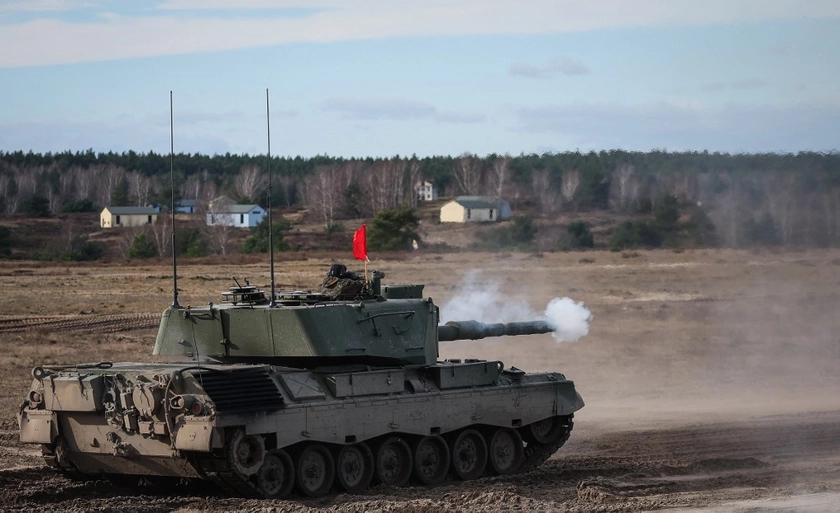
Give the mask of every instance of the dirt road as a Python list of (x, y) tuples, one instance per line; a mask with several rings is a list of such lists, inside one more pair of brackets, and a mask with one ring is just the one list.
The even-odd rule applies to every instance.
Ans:
[[(154, 336), (153, 315), (168, 304), (166, 264), (142, 267), (66, 268), (7, 262), (0, 264), (0, 298), (3, 317), (0, 321), (0, 364), (6, 379), (0, 387), (0, 511), (35, 510), (100, 511), (647, 511), (840, 511), (840, 315), (840, 250), (756, 254), (726, 251), (520, 255), (482, 255), (481, 274), (469, 274), (477, 256), (459, 254), (380, 262), (395, 282), (426, 281), (426, 293), (442, 305), (465, 289), (464, 280), (494, 294), (478, 313), (523, 308), (538, 312), (551, 298), (567, 296), (584, 303), (593, 313), (589, 334), (576, 343), (557, 343), (547, 335), (529, 338), (527, 342), (498, 340), (452, 343), (441, 347), (441, 358), (477, 357), (500, 360), (528, 371), (559, 370), (575, 381), (587, 404), (578, 414), (570, 441), (550, 460), (530, 474), (441, 485), (434, 488), (372, 489), (360, 495), (340, 494), (317, 500), (263, 501), (221, 497), (215, 489), (190, 484), (169, 491), (153, 487), (130, 490), (102, 480), (75, 482), (44, 469), (37, 448), (18, 444), (14, 413), (29, 382), (28, 371), (33, 365), (102, 360), (147, 361)], [(233, 276), (250, 276), (257, 285), (266, 272), (258, 266), (185, 265), (183, 303), (213, 300)], [(278, 282), (314, 286), (330, 259), (283, 264)], [(13, 292), (20, 289), (49, 291), (49, 301), (22, 299)]]

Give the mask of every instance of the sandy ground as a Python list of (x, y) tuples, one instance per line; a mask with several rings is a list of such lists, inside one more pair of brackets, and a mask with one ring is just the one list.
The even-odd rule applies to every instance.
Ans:
[[(104, 360), (152, 361), (154, 315), (172, 301), (169, 265), (52, 266), (29, 262), (0, 262), (0, 363), (5, 383), (0, 389), (0, 510), (157, 511), (237, 510), (242, 511), (650, 511), (838, 511), (840, 505), (840, 251), (752, 252), (706, 250), (689, 252), (572, 253), (558, 254), (422, 254), (373, 262), (371, 267), (385, 270), (389, 282), (424, 282), (425, 293), (441, 305), (471, 289), (477, 317), (527, 311), (540, 312), (553, 297), (568, 297), (581, 302), (592, 312), (589, 334), (578, 341), (558, 343), (548, 335), (442, 344), (440, 357), (497, 359), (527, 371), (556, 370), (573, 379), (588, 405), (577, 414), (571, 440), (546, 464), (529, 474), (423, 488), (375, 488), (360, 495), (339, 494), (316, 500), (264, 501), (220, 497), (214, 489), (194, 485), (171, 490), (118, 488), (105, 481), (72, 482), (45, 469), (36, 448), (18, 444), (14, 414), (28, 385), (32, 365)], [(216, 265), (200, 261), (180, 263), (181, 304), (206, 303), (231, 284), (231, 275), (262, 286), (269, 283), (267, 265)], [(278, 288), (315, 287), (331, 261), (320, 256), (277, 264)]]

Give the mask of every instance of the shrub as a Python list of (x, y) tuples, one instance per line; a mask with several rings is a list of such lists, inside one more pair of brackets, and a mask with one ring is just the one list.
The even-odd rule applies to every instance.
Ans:
[(577, 247), (586, 247), (590, 248), (594, 247), (594, 239), (590, 229), (583, 221), (576, 221), (567, 226), (567, 231), (571, 236), (573, 245)]
[(134, 237), (127, 251), (126, 257), (131, 258), (142, 259), (151, 258), (157, 255), (157, 248), (153, 241), (148, 240), (145, 233), (142, 233)]
[[(269, 253), (269, 230), (268, 217), (266, 216), (259, 224), (251, 229), (251, 234), (246, 240), (241, 249), (243, 253)], [(285, 251), (289, 249), (288, 245), (284, 240), (283, 232), (287, 231), (291, 229), (291, 223), (286, 219), (282, 217), (277, 220), (272, 220), (272, 228), (274, 251)]]
[(421, 240), (416, 231), (419, 225), (419, 219), (412, 208), (406, 207), (401, 207), (397, 209), (385, 209), (380, 211), (371, 222), (370, 228), (367, 233), (368, 237), (367, 243), (369, 250), (384, 251), (404, 250), (408, 251), (412, 249), (412, 240)]

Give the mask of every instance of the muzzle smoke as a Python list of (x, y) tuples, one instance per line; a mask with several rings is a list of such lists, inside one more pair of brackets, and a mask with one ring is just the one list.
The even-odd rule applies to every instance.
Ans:
[(507, 291), (501, 291), (501, 284), (497, 282), (483, 281), (480, 271), (474, 270), (467, 273), (458, 287), (458, 292), (446, 303), (441, 308), (441, 322), (475, 320), (487, 323), (527, 321), (545, 319), (556, 329), (552, 335), (557, 342), (573, 342), (588, 334), (592, 314), (583, 304), (567, 297), (552, 299), (542, 313), (533, 310), (523, 299), (511, 297)]

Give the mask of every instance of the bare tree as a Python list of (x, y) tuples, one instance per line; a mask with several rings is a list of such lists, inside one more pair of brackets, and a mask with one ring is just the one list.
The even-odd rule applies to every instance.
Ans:
[(261, 171), (260, 167), (253, 165), (243, 165), (239, 172), (234, 178), (234, 190), (239, 197), (248, 201), (255, 201), (262, 192), (266, 189), (268, 182), (266, 175)]
[(75, 200), (85, 200), (83, 199), (93, 200), (95, 193), (95, 171), (91, 168), (74, 167), (71, 171), (76, 188)]
[(552, 186), (551, 173), (546, 169), (540, 169), (532, 172), (532, 190), (539, 202), (541, 210), (543, 214), (550, 214), (558, 211), (562, 208), (563, 198), (558, 188)]
[(104, 206), (109, 206), (111, 203), (112, 194), (117, 184), (125, 175), (125, 170), (119, 167), (110, 164), (103, 166), (95, 166), (91, 168), (95, 175), (98, 186), (95, 191), (97, 203)]
[(625, 212), (630, 209), (633, 205), (638, 203), (638, 197), (640, 186), (640, 182), (635, 176), (635, 166), (628, 164), (623, 164), (616, 167), (611, 184), (610, 203), (614, 210)]
[(495, 197), (502, 198), (508, 176), (510, 172), (510, 165), (512, 161), (511, 156), (507, 154), (503, 156), (496, 158), (493, 162), (491, 167)]
[(792, 241), (794, 218), (796, 211), (795, 205), (797, 197), (793, 192), (796, 179), (796, 175), (792, 173), (769, 174), (769, 173), (763, 176), (763, 183), (768, 209), (780, 236), (782, 244), (787, 245)]
[(372, 166), (363, 170), (360, 182), (364, 194), (368, 201), (370, 210), (370, 214), (374, 215), (384, 209), (393, 209), (405, 204), (410, 204), (409, 196), (413, 195), (413, 187), (409, 181), (409, 165), (405, 160), (394, 158), (379, 160)]
[(338, 180), (340, 164), (330, 164), (332, 165), (319, 166), (314, 173), (305, 179), (303, 189), (305, 204), (314, 211), (323, 222), (325, 228), (329, 228), (334, 224), (335, 213), (340, 201), (342, 189)]
[(172, 254), (172, 230), (171, 215), (159, 215), (157, 218), (157, 222), (152, 225), (149, 230), (154, 240), (160, 257), (165, 257)]
[(129, 186), (129, 194), (134, 198), (137, 205), (142, 206), (149, 205), (155, 190), (155, 183), (153, 179), (137, 172), (131, 172), (127, 174), (127, 179)]
[(466, 153), (460, 156), (453, 164), (453, 175), (461, 193), (468, 195), (477, 195), (481, 183), (483, 167), (483, 162), (476, 156)]
[(14, 179), (13, 177), (5, 174), (0, 174), (0, 194), (4, 199), (6, 212), (10, 214), (16, 212), (19, 202), (20, 195), (13, 190), (17, 185), (13, 185)]
[[(231, 203), (229, 199), (225, 197), (216, 197), (216, 198), (200, 202), (198, 208), (199, 213), (204, 221), (202, 232), (210, 244), (212, 250), (218, 254), (227, 255), (227, 250), (235, 228), (225, 219), (227, 208)], [(210, 188), (209, 187), (203, 192), (208, 193)]]
[(575, 169), (568, 169), (563, 172), (562, 176), (561, 189), (562, 195), (567, 204), (573, 202), (581, 183), (581, 174), (579, 170)]

